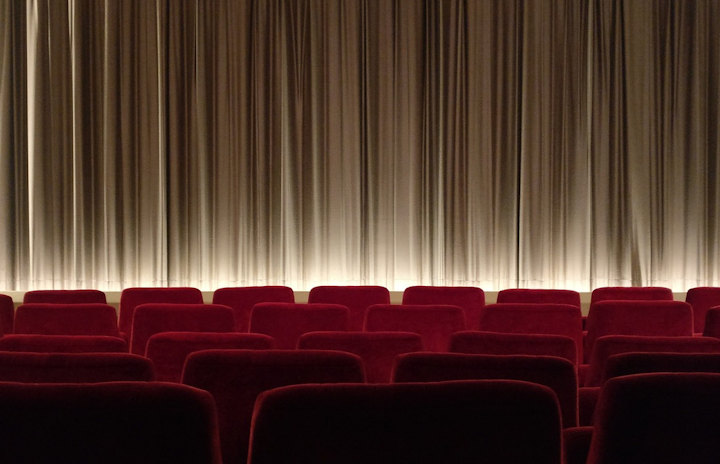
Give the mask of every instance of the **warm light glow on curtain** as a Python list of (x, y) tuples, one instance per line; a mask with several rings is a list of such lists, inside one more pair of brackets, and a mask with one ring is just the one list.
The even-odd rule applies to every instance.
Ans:
[(414, 284), (476, 285), (488, 290), (520, 286), (589, 289), (604, 285), (665, 285), (679, 291), (698, 285), (720, 285), (719, 95), (720, 91), (720, 0), (392, 0), (124, 0), (0, 0), (0, 290), (89, 287), (111, 290), (138, 285), (189, 285), (211, 290), (221, 286), (283, 284), (302, 290), (320, 284), (379, 284), (397, 291)]

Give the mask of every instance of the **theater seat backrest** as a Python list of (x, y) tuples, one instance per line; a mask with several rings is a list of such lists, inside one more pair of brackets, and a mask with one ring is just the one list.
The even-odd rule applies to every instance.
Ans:
[(128, 352), (128, 346), (123, 338), (109, 336), (59, 335), (11, 334), (0, 337), (0, 351), (9, 351), (53, 353), (116, 352), (120, 353)]
[(403, 293), (402, 305), (449, 305), (461, 307), (465, 311), (466, 327), (470, 329), (477, 328), (483, 310), (485, 306), (485, 296), (484, 292), (481, 288), (469, 286), (412, 286), (405, 289)]
[(95, 335), (118, 336), (117, 317), (115, 309), (111, 306), (106, 304), (52, 304), (39, 303), (19, 305), (16, 312), (14, 332), (19, 334), (68, 335)]
[(97, 303), (106, 304), (107, 302), (105, 293), (99, 290), (89, 289), (79, 289), (75, 290), (35, 290), (26, 292), (23, 297), (23, 303), (42, 303), (65, 304), (92, 303)]
[(123, 290), (120, 297), (119, 316), (119, 327), (121, 335), (127, 340), (130, 340), (132, 327), (132, 322), (135, 309), (138, 305), (149, 303), (170, 303), (199, 304), (203, 304), (203, 296), (199, 289), (191, 287), (131, 287)]
[(362, 330), (366, 310), (370, 306), (376, 304), (390, 304), (390, 296), (387, 288), (380, 286), (317, 286), (312, 288), (308, 296), (308, 303), (337, 304), (342, 305), (347, 307), (349, 311), (348, 330), (354, 331), (358, 331)]
[(125, 353), (39, 353), (17, 352), (0, 352), (0, 382), (51, 383), (87, 383), (117, 381), (154, 381), (154, 375), (152, 362), (146, 358)]
[(213, 304), (218, 304), (228, 306), (232, 308), (235, 319), (235, 332), (248, 332), (252, 307), (259, 303), (270, 302), (295, 303), (294, 294), (292, 288), (284, 286), (251, 286), (249, 287), (230, 287), (217, 289), (213, 294)]

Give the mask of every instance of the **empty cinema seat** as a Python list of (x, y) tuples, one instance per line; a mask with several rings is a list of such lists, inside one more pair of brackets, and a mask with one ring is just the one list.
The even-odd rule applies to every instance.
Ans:
[(390, 296), (387, 288), (380, 286), (316, 286), (310, 290), (308, 297), (308, 303), (339, 304), (345, 306), (349, 309), (349, 315), (348, 330), (355, 331), (362, 331), (366, 309), (370, 306), (376, 304), (390, 304)]
[(119, 314), (119, 327), (121, 336), (130, 341), (133, 316), (136, 306), (147, 303), (173, 303), (196, 304), (203, 304), (203, 299), (202, 294), (199, 289), (191, 287), (131, 287), (123, 290), (120, 297)]
[(154, 381), (154, 374), (152, 362), (146, 358), (126, 353), (39, 353), (17, 352), (0, 352), (0, 382), (49, 383), (87, 383), (117, 381)]
[(720, 434), (720, 394), (720, 374), (698, 373), (656, 373), (619, 377), (609, 380), (604, 386), (599, 403), (587, 464), (684, 463), (707, 464), (720, 462), (720, 445), (717, 439)]
[(582, 343), (583, 339), (582, 326), (582, 318), (580, 308), (575, 306), (562, 304), (552, 304), (507, 303), (487, 305), (480, 323), (480, 331), (507, 333), (540, 334), (560, 335), (572, 338), (575, 342), (577, 350), (577, 359), (582, 359)]
[(491, 332), (469, 331), (454, 333), (451, 339), (449, 352), (475, 354), (514, 355), (529, 355), (554, 356), (566, 359), (574, 364), (578, 363), (576, 344), (575, 340), (567, 336), (547, 334), (522, 334)]
[(608, 300), (592, 304), (589, 311), (587, 322), (587, 335), (585, 341), (585, 361), (589, 361), (592, 354), (594, 343), (600, 337), (607, 335), (675, 336), (693, 336), (693, 323), (692, 308), (688, 303), (677, 301), (654, 301)]
[(15, 317), (14, 332), (18, 334), (71, 335), (95, 335), (118, 336), (117, 317), (115, 309), (111, 306), (106, 304), (54, 304), (39, 303), (35, 304), (22, 304), (17, 308)]
[(36, 384), (0, 383), (0, 408), (3, 412), (0, 427), (3, 444), (0, 448), (0, 462), (12, 463), (54, 464), (60, 462), (80, 464), (177, 463), (197, 463), (220, 464), (216, 415), (211, 395), (207, 392), (182, 385), (152, 382), (109, 382), (90, 384)]
[(720, 306), (720, 287), (695, 287), (687, 291), (685, 301), (691, 305), (693, 309), (694, 323), (694, 332), (701, 334), (704, 332), (706, 314), (709, 309), (716, 306)]
[[(298, 350), (209, 350), (192, 353), (188, 356), (183, 374), (183, 383), (211, 392), (217, 406), (224, 464), (246, 463), (253, 407), (256, 397), (263, 391), (280, 386), (302, 383), (347, 382), (360, 382), (364, 381), (362, 361), (358, 356), (348, 353), (332, 351)], [(275, 446), (285, 446), (281, 441)]]
[(11, 297), (7, 295), (0, 294), (0, 335), (9, 333), (13, 333), (14, 327), (14, 303)]
[(403, 293), (402, 304), (407, 305), (451, 305), (461, 307), (465, 311), (466, 325), (467, 328), (477, 328), (482, 312), (485, 306), (485, 295), (483, 290), (477, 287), (467, 286), (412, 286), (405, 289)]
[(513, 289), (506, 289), (499, 291), (495, 303), (539, 303), (566, 304), (579, 307), (581, 306), (580, 294), (576, 291), (561, 289), (534, 289), (517, 288)]
[(605, 373), (606, 381), (614, 377), (647, 373), (670, 372), (693, 372), (720, 373), (720, 352), (712, 353), (669, 353), (665, 352), (653, 353), (632, 352), (614, 355), (609, 357), (606, 364)]
[(449, 353), (408, 353), (397, 357), (393, 375), (393, 382), (433, 382), (453, 380), (507, 379), (527, 381), (544, 385), (552, 389), (557, 396), (562, 413), (563, 427), (575, 427), (577, 423), (577, 376), (574, 365), (566, 359), (545, 356), (505, 355), (484, 355)]
[(233, 287), (221, 288), (214, 291), (212, 303), (228, 306), (232, 308), (235, 319), (235, 332), (248, 332), (252, 307), (259, 303), (270, 302), (295, 303), (294, 292), (291, 287), (281, 286), (251, 286), (247, 287)]
[(279, 303), (261, 303), (254, 306), (251, 315), (250, 332), (270, 335), (275, 341), (275, 347), (279, 349), (296, 349), (299, 338), (302, 334), (315, 331), (348, 331), (348, 317), (349, 310), (344, 305), (330, 304), (301, 304)]
[(23, 352), (60, 353), (108, 352), (128, 352), (127, 343), (121, 337), (84, 335), (47, 335), (25, 334), (11, 334), (0, 337), (0, 351), (19, 351)]
[(299, 349), (330, 350), (344, 351), (358, 355), (363, 361), (367, 383), (390, 383), (392, 370), (396, 357), (401, 354), (423, 350), (422, 340), (419, 334), (406, 332), (312, 332), (301, 335), (298, 345)]
[(317, 463), (357, 464), (378, 463), (438, 463), (449, 464), (482, 463), (515, 463), (558, 464), (562, 461), (560, 420), (557, 399), (551, 390), (543, 386), (520, 381), (497, 380), (493, 381), (466, 381), (419, 384), (329, 385), (301, 385), (279, 388), (266, 392), (259, 397), (254, 413), (249, 464), (292, 463), (302, 464)]
[(147, 341), (152, 335), (163, 332), (212, 332), (217, 333), (230, 332), (234, 331), (234, 318), (231, 308), (222, 305), (204, 304), (183, 304), (161, 303), (140, 304), (135, 310), (133, 319), (130, 343), (130, 353), (145, 355)]
[(270, 349), (274, 347), (274, 341), (271, 337), (260, 334), (238, 333), (175, 332), (163, 332), (152, 335), (147, 342), (145, 356), (151, 360), (155, 367), (156, 380), (161, 381), (180, 382), (185, 361), (188, 355), (193, 352), (211, 349)]
[(105, 293), (99, 290), (89, 289), (77, 289), (75, 290), (35, 290), (26, 292), (23, 297), (23, 303), (43, 303), (66, 304), (91, 303), (107, 303), (106, 297)]
[(411, 332), (419, 334), (422, 338), (424, 349), (428, 351), (439, 352), (444, 352), (448, 351), (451, 335), (465, 329), (465, 317), (463, 309), (457, 306), (443, 305), (374, 305), (368, 308), (365, 323), (365, 330), (369, 332)]
[(600, 287), (593, 290), (591, 294), (591, 305), (601, 301), (614, 300), (653, 300), (658, 301), (667, 300), (669, 301), (674, 299), (671, 288), (661, 287), (632, 287), (610, 286), (608, 287)]
[(720, 338), (720, 307), (709, 308), (706, 312), (705, 323), (703, 334), (705, 337)]

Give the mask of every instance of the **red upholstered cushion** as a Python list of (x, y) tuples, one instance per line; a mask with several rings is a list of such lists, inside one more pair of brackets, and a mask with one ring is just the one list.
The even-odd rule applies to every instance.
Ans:
[(389, 331), (418, 333), (422, 338), (424, 348), (429, 351), (444, 352), (448, 350), (451, 337), (454, 333), (465, 329), (465, 316), (462, 308), (456, 306), (442, 305), (374, 305), (368, 308), (365, 323), (365, 330), (369, 332)]
[(707, 310), (706, 313), (705, 323), (703, 335), (707, 337), (720, 338), (720, 306), (712, 307)]
[(203, 296), (199, 289), (190, 287), (134, 287), (124, 289), (121, 294), (119, 312), (119, 327), (121, 334), (126, 340), (130, 339), (131, 335), (133, 315), (136, 307), (141, 304), (150, 303), (170, 303), (203, 304)]
[(685, 301), (693, 307), (694, 323), (694, 333), (704, 333), (706, 314), (709, 309), (716, 306), (720, 306), (720, 287), (698, 287), (687, 290)]
[(518, 288), (516, 289), (504, 289), (499, 292), (496, 299), (496, 303), (542, 303), (565, 304), (581, 307), (580, 295), (577, 291), (561, 289), (530, 289)]
[(565, 452), (565, 464), (586, 464), (592, 437), (593, 427), (589, 426), (568, 428), (563, 430), (563, 436)]
[(720, 394), (720, 374), (694, 373), (661, 373), (631, 375), (608, 380), (601, 394), (595, 418), (595, 425), (587, 464), (610, 463), (614, 464), (657, 463), (720, 463), (720, 446), (717, 439), (720, 434)]
[(23, 303), (44, 303), (67, 304), (90, 303), (107, 303), (106, 297), (105, 293), (99, 290), (89, 289), (78, 289), (76, 290), (36, 290), (25, 292), (23, 299)]
[(613, 355), (608, 358), (605, 370), (605, 380), (620, 376), (658, 372), (697, 372), (720, 373), (720, 349), (716, 353), (670, 353), (666, 352), (656, 353), (648, 353), (636, 352)]
[(231, 308), (222, 305), (204, 304), (188, 304), (153, 303), (139, 305), (134, 313), (130, 346), (130, 352), (145, 356), (147, 341), (152, 335), (163, 332), (232, 332), (234, 328), (234, 318)]
[(298, 345), (299, 349), (335, 350), (349, 352), (362, 357), (367, 383), (390, 383), (392, 370), (397, 355), (410, 352), (423, 351), (421, 336), (415, 333), (401, 332), (311, 332), (301, 336)]
[(47, 353), (57, 352), (62, 353), (105, 352), (128, 352), (127, 344), (123, 338), (107, 336), (77, 335), (44, 335), (22, 334), (10, 334), (0, 338), (0, 351), (42, 352)]
[(521, 380), (545, 385), (554, 391), (559, 401), (565, 428), (577, 426), (577, 379), (574, 365), (566, 359), (544, 356), (506, 355), (486, 355), (447, 353), (409, 353), (397, 357), (393, 375), (393, 382), (431, 382), (470, 379), (504, 379)]
[[(257, 395), (274, 387), (301, 383), (348, 382), (363, 382), (362, 360), (357, 356), (349, 353), (330, 351), (298, 350), (209, 350), (192, 353), (188, 356), (183, 375), (183, 383), (197, 387), (212, 393), (218, 410), (224, 464), (246, 463), (252, 413)], [(280, 441), (276, 446), (283, 446)]]
[(14, 303), (11, 297), (7, 295), (0, 294), (0, 335), (9, 333), (13, 333), (14, 319)]
[(211, 349), (268, 349), (273, 348), (274, 342), (271, 337), (260, 334), (235, 333), (179, 332), (163, 332), (152, 335), (147, 342), (146, 356), (152, 361), (155, 367), (156, 379), (159, 381), (180, 382), (185, 361), (188, 355), (193, 352)]
[(308, 303), (339, 304), (345, 306), (349, 309), (349, 317), (348, 330), (357, 331), (362, 330), (366, 309), (373, 304), (390, 304), (390, 299), (389, 292), (386, 287), (378, 286), (318, 286), (312, 288), (308, 296)]
[(182, 385), (151, 382), (111, 382), (92, 384), (36, 384), (0, 383), (0, 409), (2, 413), (0, 428), (3, 444), (0, 448), (0, 463), (51, 463), (62, 462), (82, 464), (98, 463), (109, 464), (150, 463), (197, 463), (220, 464), (216, 416), (212, 399), (209, 393)]
[(664, 287), (623, 287), (611, 286), (609, 287), (601, 287), (594, 289), (591, 295), (591, 305), (600, 301), (615, 300), (674, 300), (672, 289)]
[(293, 303), (295, 302), (293, 289), (285, 286), (252, 286), (250, 287), (233, 287), (217, 289), (213, 294), (213, 304), (219, 304), (232, 307), (235, 319), (235, 332), (248, 332), (252, 307), (256, 304), (266, 302), (278, 302)]
[(449, 351), (459, 353), (478, 354), (513, 355), (535, 355), (560, 357), (568, 360), (574, 364), (577, 364), (577, 350), (575, 340), (567, 336), (546, 334), (524, 334), (489, 332), (472, 331), (457, 332), (452, 336)]
[(477, 287), (465, 286), (412, 286), (405, 289), (403, 295), (402, 304), (407, 305), (449, 305), (461, 307), (465, 311), (466, 327), (470, 329), (474, 329), (478, 327), (479, 322), (485, 303), (485, 298), (484, 291)]
[(117, 381), (150, 381), (154, 379), (154, 375), (152, 362), (146, 358), (125, 353), (39, 353), (17, 352), (0, 352), (0, 382), (58, 383), (87, 383)]
[(304, 333), (316, 331), (348, 331), (348, 318), (349, 310), (344, 305), (330, 304), (300, 304), (278, 303), (261, 303), (254, 306), (251, 315), (250, 332), (266, 334), (274, 338), (276, 348), (283, 349), (296, 349), (299, 337)]
[(112, 306), (105, 304), (56, 304), (35, 303), (21, 305), (16, 309), (14, 333), (23, 334), (69, 335), (96, 335), (117, 336), (118, 332), (116, 311)]
[(692, 308), (688, 303), (677, 301), (665, 301), (609, 300), (592, 304), (588, 313), (585, 358), (587, 362), (590, 358), (596, 338), (608, 335), (676, 336), (692, 336)]
[(514, 463), (559, 464), (561, 460), (561, 433), (558, 406), (554, 393), (546, 387), (525, 382), (499, 381), (468, 381), (419, 384), (332, 385), (301, 385), (275, 389), (260, 395), (254, 412), (252, 442), (248, 464), (290, 463), (332, 463), (355, 464), (380, 463)]

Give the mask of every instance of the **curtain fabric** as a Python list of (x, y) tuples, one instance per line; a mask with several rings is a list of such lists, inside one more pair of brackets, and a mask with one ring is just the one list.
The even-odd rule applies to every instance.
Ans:
[(520, 286), (588, 290), (601, 285), (665, 285), (679, 291), (698, 285), (720, 285), (719, 113), (720, 0), (621, 0), (338, 0), (127, 0), (0, 0), (0, 287), (8, 290), (85, 287), (115, 290), (130, 286), (189, 285), (209, 290), (233, 285), (286, 284), (300, 291), (319, 284), (379, 284), (399, 291), (410, 284), (476, 285), (488, 290)]

